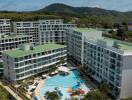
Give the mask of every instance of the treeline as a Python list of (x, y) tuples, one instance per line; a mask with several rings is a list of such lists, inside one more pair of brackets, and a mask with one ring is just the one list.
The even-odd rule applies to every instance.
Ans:
[[(7, 19), (12, 19), (12, 21), (31, 21), (45, 19), (64, 19), (65, 22), (78, 24), (78, 26), (83, 27), (97, 27), (112, 28), (114, 24), (114, 23), (118, 22), (114, 20), (113, 17), (105, 16), (107, 17), (90, 16), (92, 17), (88, 16), (82, 16), (84, 17), (80, 16), (82, 17), (79, 16), (79, 17), (62, 14), (58, 14), (52, 13), (54, 14), (48, 13), (43, 13), (27, 12), (0, 12), (0, 19), (6, 18)], [(124, 21), (127, 22), (127, 21), (128, 20)]]
[(35, 13), (21, 12), (7, 12), (9, 13), (5, 12), (0, 12), (0, 19), (4, 19), (2, 18), (7, 19), (12, 19), (12, 21), (32, 21), (40, 19), (58, 19), (61, 17), (54, 15), (47, 14), (41, 13)]

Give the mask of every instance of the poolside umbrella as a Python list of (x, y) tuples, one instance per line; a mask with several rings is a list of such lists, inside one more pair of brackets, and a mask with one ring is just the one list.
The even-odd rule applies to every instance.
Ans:
[(67, 72), (68, 74), (69, 70), (67, 67), (65, 67), (62, 66), (58, 68), (58, 71)]
[(36, 87), (37, 86), (32, 86), (32, 89), (35, 89)]
[(38, 99), (35, 95), (33, 99), (34, 100), (38, 100)]
[(48, 76), (46, 75), (42, 75), (42, 77), (46, 78)]
[(55, 73), (58, 73), (58, 71), (55, 71)]

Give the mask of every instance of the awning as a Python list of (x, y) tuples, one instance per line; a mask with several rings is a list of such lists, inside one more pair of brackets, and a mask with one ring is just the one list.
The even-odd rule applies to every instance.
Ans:
[(69, 70), (67, 67), (65, 67), (62, 66), (58, 68), (58, 71), (67, 72), (68, 74)]

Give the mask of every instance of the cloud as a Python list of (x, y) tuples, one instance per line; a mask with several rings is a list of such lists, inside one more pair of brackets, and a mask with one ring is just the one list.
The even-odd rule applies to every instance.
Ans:
[(92, 7), (103, 8), (99, 5), (92, 5), (94, 6), (89, 6)]

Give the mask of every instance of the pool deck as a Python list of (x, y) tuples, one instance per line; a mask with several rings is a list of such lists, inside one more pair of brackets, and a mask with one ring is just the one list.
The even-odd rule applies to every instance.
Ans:
[[(41, 95), (40, 91), (43, 86), (45, 80), (42, 80), (41, 78), (38, 80), (35, 81), (39, 83), (34, 92), (35, 92), (35, 96), (39, 97), (38, 98), (38, 100), (45, 100), (44, 96)], [(84, 85), (85, 83), (86, 86), (90, 86), (88, 85), (92, 86), (94, 85), (89, 84), (92, 82), (85, 81)], [(70, 70), (71, 69), (75, 69), (75, 66), (74, 68), (72, 64), (68, 64)], [(61, 91), (64, 91), (65, 89), (65, 91), (69, 88), (60, 87)], [(83, 87), (82, 88), (84, 89), (85, 93), (90, 91), (88, 91), (88, 90)], [(64, 99), (66, 97), (61, 98)], [(78, 97), (79, 99), (79, 96), (75, 96)], [(85, 80), (85, 79), (84, 78), (84, 80)]]
[(44, 97), (40, 95), (40, 90), (43, 84), (44, 84), (44, 80), (40, 79), (41, 80), (37, 81), (39, 83), (36, 89), (35, 90), (35, 96), (39, 97), (38, 98), (38, 100), (45, 100), (45, 98)]

